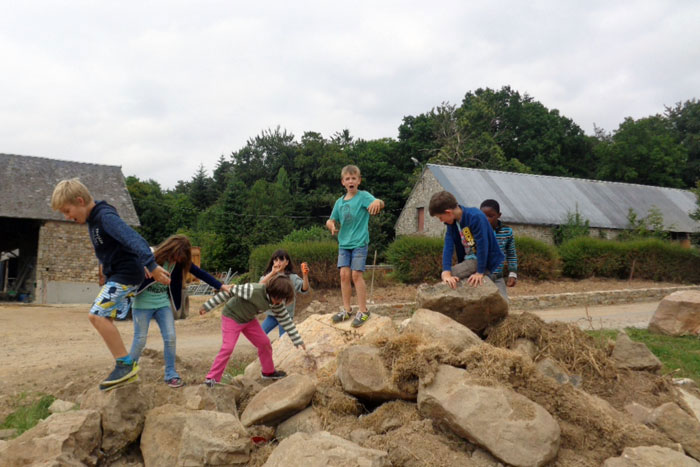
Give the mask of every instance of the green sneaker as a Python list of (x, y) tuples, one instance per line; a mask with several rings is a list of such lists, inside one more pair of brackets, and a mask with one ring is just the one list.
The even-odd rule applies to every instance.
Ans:
[(121, 361), (117, 361), (114, 369), (106, 379), (100, 383), (100, 387), (106, 387), (121, 383), (135, 376), (139, 371), (139, 366), (137, 362), (132, 362), (131, 364), (127, 364)]
[(352, 327), (359, 327), (363, 325), (369, 318), (370, 314), (370, 312), (364, 313), (358, 311), (358, 312), (355, 317), (351, 324)]
[(334, 323), (338, 323), (346, 320), (350, 318), (350, 316), (348, 312), (344, 310), (340, 312), (334, 315), (333, 314), (332, 320)]

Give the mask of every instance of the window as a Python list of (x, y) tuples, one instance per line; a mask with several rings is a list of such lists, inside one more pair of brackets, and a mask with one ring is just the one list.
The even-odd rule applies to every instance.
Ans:
[(417, 232), (420, 232), (419, 233), (424, 231), (424, 207), (420, 207), (418, 208), (417, 209)]

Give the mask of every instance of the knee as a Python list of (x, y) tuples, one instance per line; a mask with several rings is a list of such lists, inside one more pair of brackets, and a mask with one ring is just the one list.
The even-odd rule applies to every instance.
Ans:
[(341, 268), (340, 273), (341, 282), (342, 281), (346, 282), (350, 281), (351, 277), (351, 273), (349, 269), (350, 268)]
[(90, 313), (88, 317), (89, 318), (89, 322), (95, 327), (97, 327), (100, 323), (103, 318), (97, 315)]
[(176, 338), (174, 334), (173, 335), (167, 336), (168, 335), (164, 336), (163, 337), (164, 346), (169, 347), (175, 346), (176, 342)]
[(364, 282), (363, 275), (363, 271), (352, 271), (352, 279), (355, 284)]
[(267, 342), (263, 343), (259, 343), (257, 347), (259, 352), (268, 353), (272, 353), (272, 346), (269, 340)]

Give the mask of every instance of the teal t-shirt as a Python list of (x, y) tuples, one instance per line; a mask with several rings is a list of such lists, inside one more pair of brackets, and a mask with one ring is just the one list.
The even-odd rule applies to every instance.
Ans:
[[(166, 307), (170, 307), (170, 301), (168, 293), (169, 286), (156, 282), (154, 282), (140, 293), (134, 297), (133, 308), (138, 309), (146, 309), (151, 310)], [(172, 272), (173, 267), (166, 263), (162, 266), (169, 272)]]
[(341, 226), (338, 234), (339, 248), (346, 249), (353, 249), (369, 245), (369, 233), (368, 229), (369, 215), (367, 208), (375, 199), (373, 195), (366, 191), (361, 190), (349, 200), (344, 200), (345, 196), (338, 199), (333, 208), (330, 218), (339, 222)]

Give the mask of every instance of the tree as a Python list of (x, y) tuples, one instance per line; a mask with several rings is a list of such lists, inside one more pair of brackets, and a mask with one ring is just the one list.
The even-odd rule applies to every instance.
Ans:
[(687, 162), (687, 150), (678, 141), (668, 120), (657, 115), (636, 120), (629, 117), (621, 124), (609, 142), (602, 142), (595, 147), (595, 152), (598, 158), (598, 178), (605, 180), (669, 187), (683, 187), (682, 175)]
[(203, 164), (200, 164), (197, 172), (193, 177), (189, 185), (189, 196), (192, 203), (197, 209), (205, 209), (215, 202), (217, 193), (214, 184), (214, 180), (207, 176)]
[(142, 181), (133, 175), (126, 178), (126, 184), (141, 224), (137, 229), (147, 242), (152, 245), (158, 244), (173, 232), (168, 224), (172, 214), (169, 206), (165, 201), (165, 197), (159, 184), (155, 180)]
[(685, 187), (693, 187), (700, 178), (700, 101), (693, 99), (682, 103), (678, 103), (673, 107), (666, 107), (665, 117), (669, 120), (678, 140), (685, 147), (688, 157), (687, 164), (682, 176)]

